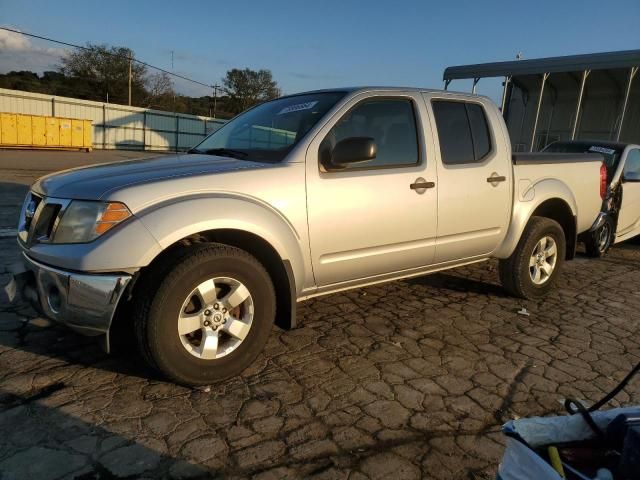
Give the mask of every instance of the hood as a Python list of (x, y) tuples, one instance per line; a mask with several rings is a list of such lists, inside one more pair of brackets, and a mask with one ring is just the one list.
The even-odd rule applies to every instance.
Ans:
[(100, 199), (110, 192), (121, 188), (170, 178), (204, 176), (237, 170), (258, 169), (267, 167), (272, 165), (261, 163), (209, 155), (193, 154), (161, 156), (72, 169), (63, 171), (40, 178), (32, 187), (35, 192), (50, 197), (92, 200)]

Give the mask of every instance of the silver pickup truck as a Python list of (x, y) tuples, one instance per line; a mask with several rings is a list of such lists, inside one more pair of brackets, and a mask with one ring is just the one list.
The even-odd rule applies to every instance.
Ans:
[(356, 88), (301, 93), (263, 103), (239, 115), (186, 154), (74, 169), (41, 178), (31, 188), (21, 213), (18, 238), (25, 270), (14, 277), (14, 285), (45, 315), (88, 335), (101, 335), (108, 350), (115, 325), (130, 325), (148, 362), (177, 383), (206, 384), (237, 374), (250, 365), (264, 346), (273, 323), (288, 329), (296, 325), (296, 303), (314, 296), (428, 273), (495, 258), (500, 259), (500, 278), (506, 290), (516, 296), (538, 299), (551, 288), (565, 259), (574, 257), (577, 235), (591, 228), (602, 206), (604, 166), (600, 154), (512, 154), (507, 130), (497, 107), (486, 97), (439, 91), (391, 88)]

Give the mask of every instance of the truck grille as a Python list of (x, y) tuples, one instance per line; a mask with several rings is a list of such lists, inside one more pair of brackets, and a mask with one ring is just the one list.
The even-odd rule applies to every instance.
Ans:
[(18, 236), (21, 241), (28, 246), (30, 246), (35, 243), (45, 243), (50, 241), (53, 235), (61, 217), (70, 201), (62, 199), (43, 197), (30, 191), (25, 200), (20, 217), (20, 222), (18, 228)]

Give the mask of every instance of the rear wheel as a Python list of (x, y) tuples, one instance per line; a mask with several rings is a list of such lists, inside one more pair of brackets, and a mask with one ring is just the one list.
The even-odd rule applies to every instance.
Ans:
[(593, 232), (589, 232), (588, 236), (585, 239), (586, 252), (588, 256), (596, 258), (602, 257), (606, 254), (613, 243), (613, 239), (615, 231), (615, 227), (612, 219), (608, 216), (606, 216), (603, 225)]
[(507, 259), (500, 261), (499, 267), (501, 283), (510, 294), (521, 298), (534, 299), (543, 297), (552, 287), (564, 261), (566, 249), (566, 242), (563, 229), (556, 221), (542, 217), (533, 217), (525, 229), (519, 242), (513, 254)]
[(204, 385), (236, 375), (249, 366), (262, 349), (266, 342), (275, 317), (275, 295), (273, 285), (269, 275), (260, 262), (243, 250), (218, 244), (197, 247), (178, 262), (160, 282), (156, 292), (149, 292), (147, 308), (138, 309), (137, 329), (140, 346), (151, 364), (172, 380), (185, 385)]

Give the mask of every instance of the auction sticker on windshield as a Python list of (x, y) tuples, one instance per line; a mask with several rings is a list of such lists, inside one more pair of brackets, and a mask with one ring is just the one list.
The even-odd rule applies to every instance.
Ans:
[(310, 101), (312, 102), (307, 102), (288, 106), (279, 111), (277, 114), (278, 115), (311, 109), (319, 102), (317, 101)]
[(592, 146), (589, 148), (589, 152), (601, 153), (611, 155), (615, 154), (615, 150), (609, 148), (597, 146)]

